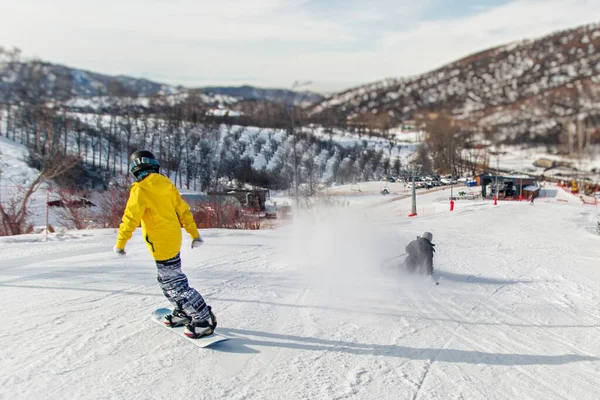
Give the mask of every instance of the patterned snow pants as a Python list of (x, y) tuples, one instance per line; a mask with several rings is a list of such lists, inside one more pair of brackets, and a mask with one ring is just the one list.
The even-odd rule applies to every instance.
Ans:
[(197, 319), (204, 320), (209, 318), (209, 310), (203, 298), (199, 292), (189, 286), (187, 276), (181, 271), (181, 263), (180, 254), (170, 259), (162, 261), (156, 261), (158, 274), (157, 279), (162, 290), (167, 299), (175, 306), (182, 310), (193, 319)]

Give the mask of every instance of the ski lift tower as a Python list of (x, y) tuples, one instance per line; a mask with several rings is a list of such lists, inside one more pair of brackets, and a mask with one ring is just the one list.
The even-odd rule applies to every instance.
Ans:
[(496, 156), (496, 161), (495, 182), (495, 190), (494, 199), (494, 203), (495, 205), (499, 196), (499, 190), (498, 177), (500, 173), (499, 166), (499, 160), (501, 155), (505, 155), (506, 153), (507, 152), (499, 151), (490, 151), (489, 153)]
[(416, 174), (420, 172), (420, 168), (415, 166), (413, 166), (410, 171), (412, 176), (412, 203), (411, 212), (408, 217), (412, 217), (417, 215), (416, 196), (416, 184), (415, 177), (416, 179)]

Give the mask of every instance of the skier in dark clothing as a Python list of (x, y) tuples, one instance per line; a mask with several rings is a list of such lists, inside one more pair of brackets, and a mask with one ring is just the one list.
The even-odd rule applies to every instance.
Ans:
[(424, 232), (422, 236), (418, 236), (417, 239), (410, 242), (405, 249), (408, 256), (404, 262), (404, 264), (409, 272), (412, 273), (418, 272), (425, 273), (429, 276), (433, 276), (433, 258), (435, 250), (434, 245), (432, 242), (433, 235), (429, 232)]

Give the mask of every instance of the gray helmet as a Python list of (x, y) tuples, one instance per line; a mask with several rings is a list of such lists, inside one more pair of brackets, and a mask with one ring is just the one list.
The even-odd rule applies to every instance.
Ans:
[(421, 236), (421, 237), (426, 239), (431, 242), (432, 242), (433, 236), (431, 232), (425, 231), (427, 232), (424, 232)]

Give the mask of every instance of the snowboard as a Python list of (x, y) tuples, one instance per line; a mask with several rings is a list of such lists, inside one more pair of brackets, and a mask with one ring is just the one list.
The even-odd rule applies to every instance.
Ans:
[(153, 311), (151, 315), (151, 319), (155, 322), (162, 326), (166, 329), (184, 338), (199, 347), (205, 348), (213, 345), (219, 343), (229, 340), (229, 338), (223, 336), (215, 332), (210, 335), (201, 337), (196, 339), (187, 337), (184, 333), (185, 327), (183, 326), (173, 327), (169, 327), (164, 324), (164, 319), (165, 315), (170, 314), (172, 310), (165, 308), (160, 308)]

